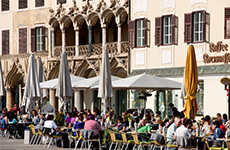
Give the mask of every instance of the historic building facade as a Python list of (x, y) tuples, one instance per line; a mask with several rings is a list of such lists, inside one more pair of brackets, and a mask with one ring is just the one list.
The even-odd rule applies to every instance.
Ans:
[[(207, 114), (214, 115), (218, 112), (227, 114), (228, 110), (227, 94), (224, 89), (224, 85), (220, 83), (220, 79), (226, 76), (230, 77), (229, 52), (228, 53), (230, 41), (229, 40), (230, 26), (229, 22), (230, 14), (230, 0), (224, 0), (220, 1), (216, 0), (133, 0), (130, 5), (131, 10), (129, 26), (131, 62), (131, 75), (134, 75), (142, 73), (147, 73), (175, 80), (182, 83), (187, 49), (189, 44), (195, 45), (196, 57), (198, 66), (199, 80), (197, 99), (199, 107), (199, 114)], [(180, 91), (158, 91), (153, 93), (153, 96), (148, 99), (147, 106), (151, 108), (155, 111), (160, 110), (165, 107), (167, 112), (169, 110), (168, 105), (169, 102), (173, 102), (182, 111), (183, 103), (180, 97)], [(142, 107), (136, 93), (132, 90), (130, 104), (134, 107)]]
[[(22, 96), (22, 90), (27, 72), (28, 60), (30, 53), (34, 53), (36, 57), (41, 57), (44, 64), (44, 68), (47, 80), (58, 78), (60, 53), (64, 50), (67, 52), (69, 65), (70, 73), (79, 76), (87, 78), (99, 75), (102, 51), (103, 47), (109, 51), (111, 70), (111, 74), (120, 77), (126, 77), (129, 69), (128, 64), (128, 56), (129, 52), (128, 43), (128, 24), (129, 4), (128, 0), (82, 0), (78, 1), (74, 0), (50, 0), (46, 1), (42, 0), (36, 0), (32, 1), (26, 0), (17, 0), (17, 4), (11, 0), (2, 0), (0, 17), (1, 23), (0, 27), (1, 33), (1, 60), (5, 79), (6, 91), (6, 104), (7, 108), (11, 108), (14, 102), (19, 103)], [(75, 99), (72, 103), (80, 109), (85, 108), (92, 108), (96, 107), (94, 103), (97, 103), (95, 91), (75, 91)], [(50, 100), (51, 104), (58, 108), (58, 104), (54, 90), (50, 90)]]

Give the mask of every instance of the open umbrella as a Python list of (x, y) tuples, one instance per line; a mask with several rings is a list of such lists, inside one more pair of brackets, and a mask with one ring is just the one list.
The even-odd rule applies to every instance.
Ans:
[[(81, 90), (88, 89), (96, 89), (100, 86), (99, 85), (100, 76), (95, 76), (97, 77), (93, 77), (88, 79), (82, 80), (84, 81), (74, 82), (72, 85), (73, 89), (83, 89)], [(113, 81), (111, 82), (116, 81), (121, 79), (123, 79), (115, 76), (111, 76), (111, 81)]]
[(25, 85), (24, 98), (27, 99), (26, 104), (26, 111), (28, 112), (33, 111), (31, 110), (35, 108), (35, 101), (40, 99), (41, 97), (41, 92), (39, 84), (38, 76), (36, 66), (35, 58), (33, 54), (31, 54), (29, 60), (28, 72), (27, 75)]
[[(50, 80), (40, 83), (40, 88), (43, 89), (56, 89), (57, 87), (58, 82), (58, 78)], [(85, 80), (85, 78), (77, 76), (70, 74), (70, 76), (71, 82), (76, 84), (80, 81)]]
[(5, 96), (5, 91), (3, 77), (2, 69), (1, 60), (0, 61), (0, 110), (2, 110), (2, 96)]
[(186, 94), (185, 99), (184, 97), (185, 101), (184, 109), (183, 111), (185, 115), (185, 117), (194, 119), (198, 110), (198, 108), (195, 95), (196, 95), (197, 91), (198, 79), (198, 75), (196, 57), (194, 48), (191, 44), (188, 48), (187, 54), (185, 67), (184, 74), (184, 82)]
[(98, 92), (98, 97), (101, 97), (102, 99), (102, 101), (104, 106), (104, 110), (103, 113), (104, 111), (104, 115), (106, 111), (108, 106), (108, 102), (109, 98), (113, 97), (112, 89), (111, 76), (110, 66), (109, 59), (108, 51), (105, 49), (103, 52), (101, 68), (100, 69), (100, 76)]
[(179, 89), (181, 88), (181, 84), (175, 81), (170, 80), (153, 75), (145, 74), (146, 73), (134, 76), (133, 76), (116, 81), (113, 82), (113, 88), (116, 89), (132, 89), (149, 90), (167, 90), (171, 89), (171, 90), (175, 89)]
[(72, 92), (71, 79), (70, 77), (68, 64), (66, 52), (64, 51), (63, 51), (61, 56), (59, 72), (58, 78), (58, 82), (56, 92), (56, 96), (60, 98), (62, 102), (61, 107), (64, 106), (64, 112), (66, 113), (68, 111), (67, 108), (68, 104), (70, 101), (72, 96)]

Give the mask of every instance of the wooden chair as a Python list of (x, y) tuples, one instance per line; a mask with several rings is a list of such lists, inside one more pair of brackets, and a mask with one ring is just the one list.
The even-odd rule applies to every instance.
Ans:
[(75, 130), (76, 134), (76, 136), (70, 136), (71, 138), (75, 140), (75, 148), (73, 149), (76, 149), (81, 139), (82, 139), (84, 138), (80, 137), (79, 132), (79, 130)]
[(167, 139), (165, 135), (164, 137), (166, 144), (166, 148), (167, 150), (170, 149), (178, 148), (178, 146), (173, 144), (167, 144)]
[(205, 142), (209, 150), (222, 150), (222, 147), (209, 147), (209, 144), (207, 140), (205, 140)]
[(224, 149), (226, 150), (230, 150), (230, 139), (226, 139), (226, 142), (227, 148)]
[(30, 128), (32, 132), (33, 135), (32, 138), (31, 138), (29, 143), (31, 144), (35, 144), (37, 140), (38, 136), (39, 138), (39, 133), (35, 131), (35, 129), (33, 125), (31, 125)]
[(127, 137), (125, 132), (120, 132), (123, 140), (123, 144), (121, 150), (123, 150), (124, 146), (126, 145), (126, 146), (125, 150), (127, 150), (130, 143), (131, 144), (135, 144), (134, 141), (135, 140), (127, 140)]
[(109, 131), (110, 137), (111, 137), (111, 141), (112, 141), (110, 146), (109, 149), (110, 150), (111, 150), (113, 144), (116, 144), (114, 149), (116, 150), (117, 147), (119, 143), (122, 143), (123, 145), (123, 140), (116, 140), (116, 137), (115, 132), (111, 131)]
[(143, 148), (143, 146), (148, 146), (148, 150), (150, 148), (152, 143), (148, 141), (144, 141), (140, 142), (138, 139), (138, 137), (137, 133), (132, 133), (132, 135), (134, 140), (135, 146), (134, 144), (133, 150), (135, 150), (136, 146), (138, 146), (138, 150), (141, 148), (142, 150)]

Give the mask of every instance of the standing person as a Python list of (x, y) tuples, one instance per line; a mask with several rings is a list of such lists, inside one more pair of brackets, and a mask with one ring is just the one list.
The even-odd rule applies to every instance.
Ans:
[(168, 129), (166, 139), (167, 137), (167, 143), (170, 144), (176, 144), (175, 138), (176, 140), (175, 134), (176, 130), (181, 124), (181, 119), (177, 117), (174, 118), (174, 123), (171, 124)]
[(172, 117), (173, 117), (173, 113), (172, 109), (174, 106), (174, 104), (172, 103), (169, 104), (170, 109), (170, 113), (169, 116)]
[(21, 112), (21, 110), (15, 102), (13, 109), (12, 107), (13, 111), (14, 109), (19, 115)]

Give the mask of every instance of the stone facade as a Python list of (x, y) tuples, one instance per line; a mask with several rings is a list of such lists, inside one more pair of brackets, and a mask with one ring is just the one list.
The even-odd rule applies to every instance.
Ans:
[[(101, 0), (85, 1), (67, 0), (65, 4), (57, 4), (57, 0), (46, 0), (43, 7), (36, 8), (34, 2), (28, 1), (28, 9), (19, 10), (17, 4), (10, 1), (10, 10), (6, 12), (1, 12), (0, 15), (1, 22), (0, 29), (2, 31), (6, 29), (10, 29), (9, 54), (0, 56), (2, 64), (6, 90), (6, 106), (10, 109), (15, 102), (20, 103), (23, 93), (22, 88), (24, 85), (25, 78), (27, 73), (28, 61), (30, 53), (34, 53), (36, 58), (41, 57), (47, 81), (58, 77), (60, 55), (63, 50), (67, 51), (70, 73), (79, 76), (87, 78), (99, 75), (101, 59), (102, 49), (105, 48), (109, 51), (111, 70), (112, 75), (123, 77), (127, 77), (128, 67), (128, 54), (129, 50), (128, 45), (128, 37), (127, 33), (128, 29), (128, 21), (129, 5), (128, 0)], [(32, 29), (36, 29), (38, 27), (44, 27), (44, 49), (40, 51), (33, 50), (33, 42), (32, 38), (33, 34)], [(27, 39), (26, 43), (27, 47), (27, 52), (23, 53), (19, 53), (19, 30), (22, 28), (27, 28)], [(57, 107), (57, 101), (54, 97), (54, 91), (50, 89), (50, 97), (51, 103)], [(79, 98), (82, 103), (82, 92), (76, 92), (75, 96)], [(83, 108), (82, 104), (78, 104), (79, 109)]]

